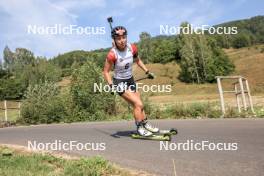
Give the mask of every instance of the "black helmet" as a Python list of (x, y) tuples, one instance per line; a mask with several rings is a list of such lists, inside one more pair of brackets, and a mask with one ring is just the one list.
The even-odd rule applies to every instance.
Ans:
[(111, 32), (111, 33), (112, 38), (116, 38), (114, 37), (122, 35), (127, 35), (127, 31), (125, 27), (121, 26), (117, 26), (113, 28)]

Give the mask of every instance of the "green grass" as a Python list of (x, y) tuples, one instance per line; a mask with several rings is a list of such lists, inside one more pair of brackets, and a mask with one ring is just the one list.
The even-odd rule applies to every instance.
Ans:
[[(222, 115), (222, 113), (218, 102), (198, 102), (192, 103), (194, 102), (190, 103), (179, 103), (168, 105), (165, 107), (161, 108), (157, 105), (149, 104), (148, 103), (146, 108), (149, 118), (156, 119), (176, 119), (195, 118), (193, 119), (200, 118), (220, 118)], [(253, 114), (250, 110), (248, 111), (243, 112), (239, 113), (237, 109), (237, 107), (226, 106), (226, 112), (225, 116), (226, 118), (247, 117), (253, 117), (251, 116), (259, 117), (263, 117), (264, 115), (264, 111), (263, 107), (259, 106), (255, 107), (256, 114)]]
[[(16, 101), (8, 100), (7, 103), (8, 110), (7, 111), (7, 119), (8, 121), (12, 121), (13, 122), (17, 120), (19, 116), (19, 111), (18, 106), (19, 108), (19, 103)], [(5, 119), (4, 103), (4, 101), (0, 101), (0, 121), (6, 120)]]
[[(19, 110), (15, 109), (8, 109), (7, 116), (8, 117), (7, 120), (10, 121), (16, 121), (18, 119), (19, 115)], [(5, 111), (4, 110), (0, 110), (0, 121), (3, 120), (5, 120)]]
[(258, 106), (260, 107), (255, 107), (254, 110), (256, 114), (257, 118), (258, 117), (264, 118), (264, 107), (262, 107)]
[(97, 157), (76, 159), (65, 159), (56, 157), (49, 154), (37, 154), (27, 153), (10, 149), (11, 148), (1, 147), (0, 145), (0, 175), (3, 176), (74, 176), (90, 176), (113, 175), (132, 175), (128, 171), (122, 170), (113, 165), (101, 157)]

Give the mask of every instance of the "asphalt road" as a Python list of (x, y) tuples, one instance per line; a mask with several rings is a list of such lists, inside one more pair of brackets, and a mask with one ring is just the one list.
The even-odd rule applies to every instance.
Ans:
[[(0, 129), (0, 143), (5, 144), (12, 144), (28, 146), (28, 142), (45, 143), (51, 143), (57, 140), (63, 144), (72, 141), (76, 141), (83, 144), (88, 143), (90, 148), (94, 142), (93, 150), (83, 150), (77, 151), (76, 148), (64, 152), (69, 154), (87, 156), (101, 155), (107, 159), (122, 166), (136, 170), (144, 170), (154, 175), (201, 176), (260, 176), (264, 174), (264, 119), (210, 119), (206, 120), (156, 120), (151, 122), (163, 129), (167, 129), (173, 127), (178, 129), (179, 134), (173, 137), (171, 142), (167, 144), (170, 146), (169, 150), (165, 150), (164, 145), (160, 151), (160, 141), (153, 141), (130, 139), (129, 132), (135, 130), (134, 122), (130, 121), (81, 123), (69, 124), (43, 125), (37, 126), (4, 128)], [(212, 149), (219, 143), (219, 149), (226, 147), (225, 150), (208, 150), (209, 147), (205, 146), (204, 150), (188, 150), (187, 145), (188, 141), (194, 145), (201, 147), (201, 143), (210, 144)], [(99, 150), (105, 148), (105, 151)]]

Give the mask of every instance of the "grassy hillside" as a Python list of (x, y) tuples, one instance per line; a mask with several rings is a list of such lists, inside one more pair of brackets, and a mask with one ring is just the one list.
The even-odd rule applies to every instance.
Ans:
[[(237, 49), (225, 49), (225, 51), (230, 58), (234, 63), (236, 67), (235, 72), (231, 75), (239, 75), (243, 76), (248, 79), (251, 89), (252, 93), (257, 94), (264, 93), (264, 45), (257, 45), (255, 46)], [(173, 84), (173, 89), (172, 94), (179, 95), (206, 94), (212, 94), (217, 93), (216, 84), (203, 84), (199, 85), (195, 84), (187, 84), (179, 81), (178, 76), (180, 68), (176, 63), (170, 63), (166, 64), (147, 64), (148, 68), (157, 75), (157, 79), (151, 80), (141, 81), (147, 84)], [(144, 76), (144, 73), (141, 72), (139, 68), (135, 67), (135, 77), (138, 78)]]
[[(145, 84), (152, 85), (154, 84), (159, 85), (172, 84), (172, 93), (148, 93), (152, 97), (149, 99), (155, 103), (187, 102), (196, 101), (206, 101), (210, 100), (214, 101), (218, 100), (218, 92), (216, 84), (189, 84), (181, 82), (178, 78), (180, 67), (175, 63), (169, 63), (165, 64), (147, 64), (147, 66), (157, 77), (153, 80), (145, 80), (139, 81)], [(231, 75), (240, 75), (245, 77), (248, 79), (252, 93), (255, 97), (254, 98), (254, 102), (259, 103), (263, 102), (264, 86), (264, 45), (257, 45), (255, 46), (237, 49), (225, 49), (225, 51), (230, 58), (234, 63), (236, 67), (236, 71)], [(134, 71), (135, 79), (141, 78), (145, 76), (141, 69), (134, 65)], [(67, 88), (70, 83), (68, 76), (59, 83), (62, 87)], [(229, 89), (230, 82), (225, 81), (224, 84), (225, 88)], [(233, 95), (228, 95), (226, 96), (230, 101), (234, 101)]]
[[(194, 84), (187, 84), (179, 81), (177, 78), (179, 71), (180, 67), (176, 64), (169, 63), (164, 65), (160, 64), (149, 64), (148, 66), (157, 76), (157, 80), (153, 80), (141, 81), (147, 84), (172, 84), (173, 86), (171, 94), (152, 94), (157, 95), (151, 98), (152, 101), (161, 103), (178, 102), (186, 102), (198, 100), (199, 101), (218, 100), (218, 93), (216, 84), (204, 84), (200, 85)], [(255, 104), (263, 104), (264, 84), (264, 44), (255, 46), (237, 49), (225, 49), (225, 51), (230, 58), (234, 63), (236, 67), (235, 72), (231, 75), (239, 75), (243, 76), (248, 79), (252, 94), (256, 97), (253, 98)], [(231, 85), (231, 82), (225, 81), (224, 84), (225, 89), (229, 90), (233, 88), (228, 85)], [(235, 101), (232, 94), (227, 94), (226, 96), (228, 101)], [(138, 74), (138, 68), (135, 69), (136, 77), (139, 77), (143, 74)]]
[(264, 93), (264, 45), (257, 45), (255, 46), (242, 48), (240, 49), (226, 49), (225, 51), (236, 65), (236, 71), (234, 74), (238, 75), (242, 75), (247, 78), (250, 83), (251, 88), (253, 93)]
[[(238, 33), (243, 33), (247, 35), (247, 37), (252, 41), (248, 44), (252, 44), (263, 43), (264, 41), (264, 16), (256, 16), (248, 19), (244, 19), (233, 21), (231, 21), (224, 23), (216, 25), (215, 25), (216, 27), (220, 26), (231, 27), (235, 26), (238, 30)], [(235, 38), (238, 36), (234, 35), (230, 35), (229, 37), (234, 39)]]

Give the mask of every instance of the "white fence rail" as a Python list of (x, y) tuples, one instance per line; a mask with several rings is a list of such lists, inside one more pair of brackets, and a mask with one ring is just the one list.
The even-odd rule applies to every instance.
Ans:
[[(20, 118), (21, 114), (21, 101), (9, 101), (5, 100), (1, 102), (2, 105), (0, 107), (0, 121), (11, 121), (17, 118)], [(13, 102), (13, 104), (16, 104), (16, 107), (8, 105), (8, 102)], [(17, 112), (15, 113), (14, 114), (14, 109)], [(15, 116), (17, 117), (14, 117)]]
[[(241, 105), (244, 111), (248, 110), (248, 105), (253, 114), (254, 112), (255, 114), (254, 109), (252, 99), (249, 87), (249, 83), (248, 83), (247, 79), (241, 76), (216, 76), (218, 89), (220, 98), (221, 107), (222, 113), (222, 117), (224, 117), (226, 111), (225, 108), (224, 97), (224, 93), (232, 93), (235, 95), (236, 99), (237, 106), (239, 114), (241, 111)], [(227, 91), (223, 89), (222, 82), (223, 79), (235, 80), (235, 83), (234, 81), (233, 86), (234, 90), (231, 90)], [(241, 99), (242, 101), (242, 106), (241, 103)]]

